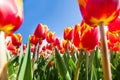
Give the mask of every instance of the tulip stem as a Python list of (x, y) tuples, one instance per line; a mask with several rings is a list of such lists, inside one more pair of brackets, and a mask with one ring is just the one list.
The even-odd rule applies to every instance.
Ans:
[(99, 25), (100, 31), (101, 41), (101, 45), (102, 59), (102, 66), (103, 70), (104, 80), (112, 80), (111, 73), (110, 61), (110, 57), (107, 44), (107, 40), (105, 32), (105, 27), (103, 22), (102, 21)]
[(8, 80), (7, 67), (7, 59), (6, 50), (5, 47), (6, 49), (5, 42), (5, 36), (3, 31), (0, 31), (0, 80)]
[(78, 80), (79, 78), (80, 70), (80, 66), (82, 55), (82, 50), (79, 54), (77, 64), (76, 69), (74, 75), (74, 80)]
[(88, 70), (89, 58), (89, 53), (86, 52), (85, 54), (86, 56), (86, 62), (85, 60), (86, 64), (86, 71), (85, 69), (86, 75), (86, 80), (88, 80)]

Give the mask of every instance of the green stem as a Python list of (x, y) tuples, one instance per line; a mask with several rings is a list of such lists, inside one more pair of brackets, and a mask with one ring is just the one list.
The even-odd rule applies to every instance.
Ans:
[(88, 69), (89, 59), (89, 55), (86, 51), (86, 80), (88, 80)]
[(104, 27), (104, 23), (102, 21), (99, 26), (100, 30), (101, 41), (101, 45), (102, 59), (102, 66), (103, 70), (104, 80), (112, 80), (111, 74), (110, 61), (110, 56), (108, 51), (107, 40)]
[(74, 75), (74, 80), (78, 80), (79, 78), (80, 70), (80, 66), (82, 55), (82, 50), (79, 54), (77, 64), (76, 69)]

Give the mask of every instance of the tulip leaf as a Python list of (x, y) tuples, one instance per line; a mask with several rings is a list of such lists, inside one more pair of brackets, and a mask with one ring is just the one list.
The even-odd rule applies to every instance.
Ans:
[(71, 59), (69, 59), (69, 61), (72, 71), (75, 71), (76, 70), (76, 66), (73, 60)]
[(70, 75), (63, 60), (60, 54), (56, 48), (55, 50), (55, 58), (57, 66), (58, 69), (63, 80), (71, 80)]
[(30, 41), (28, 39), (28, 44), (26, 53), (23, 60), (20, 70), (20, 72), (18, 76), (18, 80), (32, 80), (32, 70), (31, 63), (31, 59), (30, 46)]
[(18, 56), (15, 56), (11, 58), (8, 63), (8, 67), (9, 79), (11, 80), (15, 80), (17, 78), (15, 76), (18, 70), (17, 61), (18, 63)]

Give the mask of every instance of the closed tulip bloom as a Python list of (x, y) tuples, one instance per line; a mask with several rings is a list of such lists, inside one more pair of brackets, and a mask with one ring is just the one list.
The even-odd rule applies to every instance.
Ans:
[(108, 44), (108, 48), (111, 50), (115, 51), (119, 51), (119, 38), (118, 34), (110, 32), (111, 31), (107, 31), (106, 36), (107, 34), (107, 38), (108, 42), (107, 40)]
[(88, 50), (89, 50), (89, 51), (94, 49), (97, 44), (98, 46), (99, 36), (99, 32), (98, 27), (91, 27), (84, 23), (82, 26), (83, 29), (85, 27), (84, 31), (82, 33), (81, 44), (83, 49)]
[(4, 31), (6, 34), (9, 34), (14, 32), (19, 28), (23, 21), (23, 5), (22, 0), (0, 0), (0, 30)]
[(75, 46), (79, 49), (81, 48), (81, 28), (80, 24), (76, 24), (74, 30), (74, 35), (73, 42)]
[(46, 39), (48, 43), (53, 43), (55, 40), (55, 33), (49, 31), (47, 34)]
[(12, 34), (11, 37), (12, 43), (14, 46), (18, 46), (19, 47), (22, 43), (22, 35), (18, 33), (19, 34)]
[(54, 42), (54, 46), (60, 45), (60, 39), (59, 38), (55, 38)]
[(99, 36), (99, 32), (97, 31), (99, 31), (97, 27), (91, 27), (84, 22), (83, 21), (81, 25), (77, 24), (75, 27), (74, 32), (74, 37), (73, 42), (75, 46), (79, 49), (88, 50), (89, 51), (94, 49), (97, 44), (98, 46)]
[(12, 44), (12, 41), (8, 41), (7, 44), (7, 49), (11, 51), (13, 51), (17, 48)]
[(39, 41), (38, 37), (34, 36), (36, 35), (31, 35), (30, 38), (30, 43), (31, 43), (35, 45), (37, 45), (38, 41)]
[(42, 40), (44, 40), (46, 37), (48, 31), (48, 27), (46, 25), (38, 24), (36, 29), (35, 30), (34, 35)]
[(73, 35), (74, 31), (72, 27), (66, 27), (64, 30), (64, 39), (67, 40), (71, 41), (73, 39)]
[(91, 26), (96, 26), (102, 22), (104, 22), (105, 26), (106, 25), (110, 22), (114, 20), (118, 15), (118, 11), (120, 7), (120, 0), (78, 0), (79, 5), (82, 16), (86, 23), (90, 25)]
[(8, 41), (7, 46), (8, 51), (9, 50), (11, 55), (15, 55), (19, 54), (19, 52), (15, 45), (12, 44), (12, 41)]
[(71, 43), (69, 41), (65, 40), (63, 40), (62, 43), (62, 45), (64, 49), (65, 52), (67, 49), (69, 50), (73, 49), (71, 47)]

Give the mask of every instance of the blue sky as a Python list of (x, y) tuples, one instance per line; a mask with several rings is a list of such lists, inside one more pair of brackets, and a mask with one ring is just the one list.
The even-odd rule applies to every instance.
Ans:
[(81, 22), (81, 15), (79, 10), (79, 6), (78, 5), (77, 0), (24, 0), (24, 21), (22, 25), (16, 33), (18, 33), (18, 32), (22, 34), (23, 38), (23, 43), (26, 43), (29, 35), (33, 34), (34, 31), (38, 23), (46, 24), (52, 32), (56, 32), (56, 36), (61, 37), (59, 38), (63, 38), (63, 32), (65, 27), (70, 26), (74, 26), (76, 24)]

